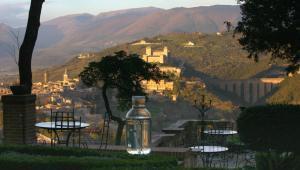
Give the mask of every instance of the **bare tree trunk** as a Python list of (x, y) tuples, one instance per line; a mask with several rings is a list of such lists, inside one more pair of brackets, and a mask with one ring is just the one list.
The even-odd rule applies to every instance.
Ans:
[(107, 86), (105, 83), (102, 88), (102, 97), (103, 97), (106, 110), (109, 115), (110, 119), (111, 118), (112, 112), (110, 108), (110, 106), (106, 92), (107, 92)]
[(30, 7), (28, 20), (24, 39), (22, 44), (20, 48), (18, 65), (19, 69), (20, 85), (24, 85), (26, 88), (26, 92), (27, 94), (31, 94), (32, 81), (32, 75), (31, 64), (32, 56), (36, 41), (37, 40), (38, 32), (40, 25), (40, 18), (42, 7), (44, 0), (31, 0), (31, 4)]
[(115, 143), (116, 145), (120, 145), (121, 143), (121, 139), (123, 132), (124, 127), (125, 125), (125, 121), (122, 119), (113, 115), (110, 107), (108, 98), (106, 93), (107, 91), (107, 86), (105, 83), (102, 88), (102, 94), (104, 101), (106, 110), (111, 120), (115, 121), (119, 124), (118, 125), (116, 136), (116, 140)]
[(117, 145), (121, 145), (121, 139), (123, 132), (124, 127), (126, 122), (122, 120), (123, 121), (118, 121), (118, 126), (116, 135), (116, 139), (115, 144)]

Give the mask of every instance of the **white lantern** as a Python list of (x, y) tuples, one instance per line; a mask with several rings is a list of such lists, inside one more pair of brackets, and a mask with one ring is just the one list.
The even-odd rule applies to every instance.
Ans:
[(128, 112), (126, 116), (126, 142), (127, 152), (130, 154), (134, 154), (145, 155), (150, 153), (151, 151), (151, 116), (150, 112), (146, 109), (145, 104), (145, 96), (133, 96), (132, 99), (132, 107)]

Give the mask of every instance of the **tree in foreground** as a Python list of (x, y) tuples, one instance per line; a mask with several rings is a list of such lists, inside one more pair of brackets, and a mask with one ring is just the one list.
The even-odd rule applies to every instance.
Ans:
[(32, 56), (35, 45), (38, 35), (39, 28), (40, 26), (40, 18), (42, 7), (44, 0), (31, 0), (31, 2), (27, 24), (25, 35), (23, 42), (20, 47), (18, 64), (19, 70), (20, 85), (23, 86), (23, 93), (27, 94), (31, 94), (32, 80), (32, 71), (31, 66)]
[(249, 149), (257, 151), (256, 158), (256, 170), (282, 170), (284, 169), (295, 170), (300, 168), (299, 159), (300, 161), (300, 135), (299, 137), (300, 129), (299, 123), (300, 117), (300, 105), (275, 104), (273, 105), (256, 106), (243, 109), (237, 120), (237, 126), (240, 139)]
[(265, 53), (272, 53), (272, 59), (277, 58), (287, 60), (290, 64), (286, 71), (293, 72), (299, 68), (300, 54), (300, 17), (299, 13), (300, 7), (300, 0), (272, 0), (268, 1), (262, 0), (240, 0), (242, 17), (235, 30), (238, 33), (242, 33), (239, 41), (242, 46), (250, 53), (249, 58), (254, 57), (255, 61), (259, 59), (259, 55)]
[(121, 138), (123, 130), (125, 124), (125, 120), (120, 117), (115, 116), (112, 112), (107, 95), (107, 89), (117, 89), (117, 95), (119, 106), (122, 110), (127, 109), (131, 106), (131, 97), (135, 95), (146, 95), (142, 87), (141, 82), (144, 80), (153, 80), (157, 82), (162, 79), (168, 78), (167, 76), (160, 71), (158, 67), (154, 64), (148, 63), (141, 59), (138, 55), (134, 54), (127, 55), (125, 51), (120, 51), (112, 55), (107, 56), (102, 58), (100, 62), (91, 62), (80, 74), (81, 79), (85, 85), (92, 87), (100, 87), (102, 90), (102, 95), (105, 105), (106, 110), (111, 120), (118, 122), (118, 127), (116, 137), (116, 143), (118, 146), (121, 142)]

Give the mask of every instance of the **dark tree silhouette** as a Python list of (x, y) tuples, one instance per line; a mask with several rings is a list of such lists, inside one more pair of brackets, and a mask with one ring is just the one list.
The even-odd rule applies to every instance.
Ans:
[(29, 13), (26, 30), (25, 34), (24, 39), (20, 47), (18, 64), (19, 70), (20, 85), (25, 87), (25, 93), (27, 94), (31, 94), (32, 80), (32, 73), (31, 66), (32, 56), (36, 41), (37, 40), (38, 32), (40, 24), (40, 18), (42, 7), (44, 0), (31, 0), (31, 4), (30, 6)]
[(259, 59), (259, 55), (267, 52), (272, 54), (272, 59), (278, 58), (285, 59), (291, 63), (290, 68), (289, 66), (288, 71), (294, 71), (299, 67), (300, 53), (299, 55), (300, 43), (300, 17), (299, 13), (300, 7), (300, 0), (272, 0), (268, 1), (262, 0), (240, 0), (242, 16), (241, 20), (236, 27), (235, 32), (242, 33), (239, 41), (242, 46), (250, 53), (249, 58), (254, 57), (255, 61)]
[(233, 27), (231, 22), (229, 21), (224, 21), (224, 23), (226, 27), (227, 32), (230, 32), (232, 28)]
[(118, 93), (117, 94), (118, 101), (120, 108), (128, 108), (131, 104), (131, 97), (135, 95), (146, 95), (141, 85), (141, 81), (146, 80), (153, 80), (158, 81), (167, 78), (167, 76), (161, 72), (157, 66), (153, 64), (148, 63), (141, 59), (138, 55), (134, 54), (127, 55), (125, 51), (120, 51), (115, 53), (115, 55), (103, 57), (101, 61), (97, 62), (92, 62), (80, 73), (81, 81), (88, 86), (92, 86), (99, 87), (99, 84), (101, 84), (102, 91), (102, 95), (105, 105), (106, 110), (111, 120), (116, 121), (118, 124), (116, 139), (116, 144), (119, 145), (121, 141), (122, 134), (125, 123), (125, 121), (120, 117), (115, 116), (112, 112), (107, 95), (107, 91), (109, 88), (113, 89), (117, 89)]

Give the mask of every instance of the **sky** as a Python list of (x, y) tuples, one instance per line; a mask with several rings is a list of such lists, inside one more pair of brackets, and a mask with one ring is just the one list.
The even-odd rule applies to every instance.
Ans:
[[(94, 15), (104, 12), (122, 9), (136, 8), (143, 7), (157, 7), (161, 8), (168, 9), (176, 7), (194, 7), (199, 6), (222, 5), (236, 5), (238, 0), (111, 0), (107, 1), (101, 0), (45, 0), (43, 7), (41, 20), (44, 21), (52, 19), (61, 16), (70, 14), (85, 13), (95, 14)], [(0, 0), (0, 23), (5, 23), (11, 26), (15, 27), (22, 26), (26, 24), (30, 0)]]

